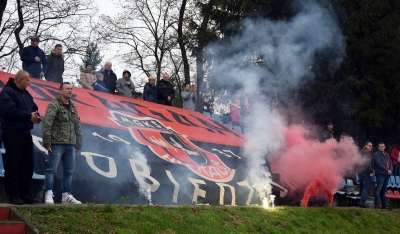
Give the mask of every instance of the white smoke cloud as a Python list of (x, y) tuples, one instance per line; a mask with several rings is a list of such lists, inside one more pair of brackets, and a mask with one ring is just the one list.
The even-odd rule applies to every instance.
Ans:
[[(213, 60), (210, 76), (213, 84), (222, 85), (237, 84), (244, 88), (237, 93), (242, 93), (247, 89), (251, 96), (262, 89), (262, 94), (277, 95), (281, 98), (290, 97), (289, 90), (300, 86), (302, 81), (313, 78), (312, 67), (316, 61), (316, 55), (327, 51), (331, 52), (328, 70), (333, 70), (339, 66), (345, 55), (345, 47), (344, 38), (331, 10), (324, 8), (312, 1), (297, 5), (298, 13), (290, 19), (280, 21), (262, 20), (255, 21), (247, 20), (242, 24), (243, 32), (229, 42), (221, 43), (213, 43), (208, 46), (208, 61)], [(283, 133), (286, 128), (284, 118), (277, 112), (272, 111), (271, 104), (265, 101), (268, 97), (261, 97), (260, 101), (252, 101), (251, 106), (251, 111), (244, 121), (249, 127), (245, 128), (245, 133), (248, 139), (243, 153), (248, 159), (248, 180), (259, 193), (270, 193), (270, 186), (268, 182), (272, 182), (265, 164), (268, 151), (272, 152), (280, 148), (285, 139)], [(261, 66), (256, 63), (251, 66), (249, 61), (262, 60)]]

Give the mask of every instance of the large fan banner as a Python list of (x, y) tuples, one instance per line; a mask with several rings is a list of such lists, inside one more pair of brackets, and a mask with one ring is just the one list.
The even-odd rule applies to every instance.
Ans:
[[(245, 136), (200, 113), (105, 93), (74, 87), (72, 99), (78, 110), (84, 136), (82, 149), (77, 153), (72, 185), (72, 192), (77, 199), (83, 202), (108, 203), (122, 203), (142, 204), (150, 202), (165, 205), (202, 203), (232, 205), (247, 205), (260, 202), (250, 182), (246, 180), (246, 161), (242, 154)], [(39, 112), (43, 117), (48, 104), (59, 95), (59, 84), (36, 79), (32, 79), (28, 89), (39, 108)], [(46, 168), (47, 153), (42, 144), (42, 124), (37, 124), (31, 132), (33, 137), (35, 148), (35, 174), (44, 176)], [(55, 194), (59, 194), (62, 172), (61, 162), (57, 172), (54, 188)], [(14, 74), (0, 72), (0, 91)]]

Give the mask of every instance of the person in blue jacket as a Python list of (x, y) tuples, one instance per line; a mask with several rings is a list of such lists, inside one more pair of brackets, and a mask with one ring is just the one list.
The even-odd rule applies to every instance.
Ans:
[(97, 80), (93, 84), (93, 90), (94, 90), (102, 92), (109, 93), (109, 90), (107, 89), (105, 84), (103, 80), (104, 80), (104, 75), (100, 72), (99, 71), (96, 75)]
[(31, 45), (24, 48), (21, 53), (20, 56), (21, 61), (23, 62), (22, 67), (23, 65), (23, 70), (27, 71), (29, 73), (30, 77), (39, 79), (44, 76), (44, 75), (47, 71), (48, 65), (45, 53), (38, 46), (40, 41), (38, 36), (35, 35), (30, 38), (31, 42)]
[(375, 208), (388, 209), (386, 198), (386, 194), (389, 178), (392, 174), (393, 168), (390, 156), (385, 150), (385, 145), (382, 141), (378, 145), (378, 151), (373, 155), (374, 163), (374, 169), (377, 181), (377, 185), (375, 189), (375, 194), (374, 198)]

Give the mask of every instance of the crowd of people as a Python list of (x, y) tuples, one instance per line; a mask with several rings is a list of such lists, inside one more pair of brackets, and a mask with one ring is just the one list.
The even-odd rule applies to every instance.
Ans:
[[(49, 158), (45, 178), (45, 204), (54, 204), (53, 197), (54, 174), (61, 159), (63, 162), (62, 203), (81, 204), (72, 194), (71, 185), (75, 162), (75, 153), (81, 149), (83, 144), (82, 130), (77, 108), (71, 100), (73, 86), (67, 82), (63, 82), (64, 62), (61, 44), (57, 44), (48, 56), (38, 47), (39, 39), (36, 35), (31, 38), (31, 46), (25, 47), (21, 53), (21, 59), (23, 63), (23, 70), (18, 71), (14, 78), (10, 78), (0, 95), (0, 112), (2, 135), (2, 140), (7, 153), (3, 158), (5, 173), (4, 182), (5, 190), (11, 204), (32, 204), (38, 201), (30, 195), (30, 183), (33, 173), (33, 144), (30, 132), (34, 125), (43, 121), (39, 113), (38, 107), (27, 89), (31, 78), (40, 78), (44, 76), (47, 80), (56, 82), (60, 84), (60, 96), (54, 99), (47, 107), (42, 131), (43, 145), (49, 154)], [(386, 193), (389, 176), (400, 176), (400, 145), (394, 145), (389, 153), (385, 152), (385, 144), (381, 141), (376, 152), (372, 152), (372, 143), (367, 141), (360, 152), (367, 163), (358, 166), (358, 172), (360, 176), (360, 206), (365, 207), (368, 191), (373, 191), (375, 208), (387, 208)], [(94, 73), (91, 62), (86, 62), (80, 77), (82, 88), (113, 94), (118, 94), (125, 97), (131, 98), (136, 89), (129, 70), (124, 70), (121, 78), (117, 79), (116, 74), (112, 71), (112, 62), (106, 62), (103, 71)], [(156, 77), (150, 76), (144, 87), (142, 100), (170, 106), (176, 96), (174, 86), (169, 82), (170, 75), (165, 73), (160, 81), (156, 83)], [(214, 94), (208, 82), (204, 82), (197, 95), (194, 85), (186, 84), (181, 94), (184, 109), (195, 111), (198, 99), (203, 113), (207, 112), (212, 116), (214, 112)], [(251, 96), (249, 90), (245, 89), (243, 93), (235, 96), (230, 107), (229, 119), (232, 126), (240, 126), (243, 134), (245, 125), (243, 119), (250, 114), (251, 108), (250, 104), (258, 94)], [(325, 130), (320, 134), (320, 141), (324, 142), (334, 137), (333, 122), (328, 122)]]
[[(369, 193), (374, 199), (374, 207), (376, 208), (389, 209), (386, 198), (387, 188), (390, 176), (400, 176), (398, 164), (400, 161), (400, 148), (398, 144), (391, 147), (390, 154), (385, 151), (386, 147), (385, 143), (381, 142), (378, 143), (378, 150), (373, 153), (373, 142), (367, 141), (360, 151), (360, 153), (364, 159), (364, 164), (357, 165), (357, 172), (359, 176), (360, 188), (360, 196), (359, 207), (369, 208), (368, 207), (366, 200)], [(330, 139), (334, 139), (334, 132), (333, 130), (334, 126), (332, 122), (328, 122), (326, 130), (321, 133), (320, 140), (323, 142)]]

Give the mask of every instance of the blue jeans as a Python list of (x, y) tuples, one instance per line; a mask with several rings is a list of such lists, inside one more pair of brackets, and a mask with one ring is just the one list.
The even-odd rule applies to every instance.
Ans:
[(62, 190), (63, 194), (65, 192), (71, 193), (72, 191), (71, 189), (72, 175), (74, 171), (75, 159), (75, 149), (74, 145), (63, 145), (59, 144), (57, 145), (52, 145), (51, 148), (52, 152), (49, 152), (49, 156), (48, 165), (46, 171), (45, 179), (44, 184), (45, 182), (45, 187), (44, 191), (53, 190), (54, 178), (54, 174), (56, 173), (57, 169), (60, 159), (62, 160), (63, 168)]
[(374, 198), (374, 203), (377, 204), (382, 204), (382, 207), (386, 207), (387, 206), (386, 199), (386, 194), (389, 177), (388, 175), (376, 175), (377, 183), (377, 185), (375, 189)]
[(361, 194), (360, 201), (360, 205), (364, 205), (366, 201), (366, 198), (368, 193), (369, 187), (370, 189), (371, 180), (372, 176), (371, 178), (369, 175), (364, 175), (360, 177), (361, 181), (360, 188)]

